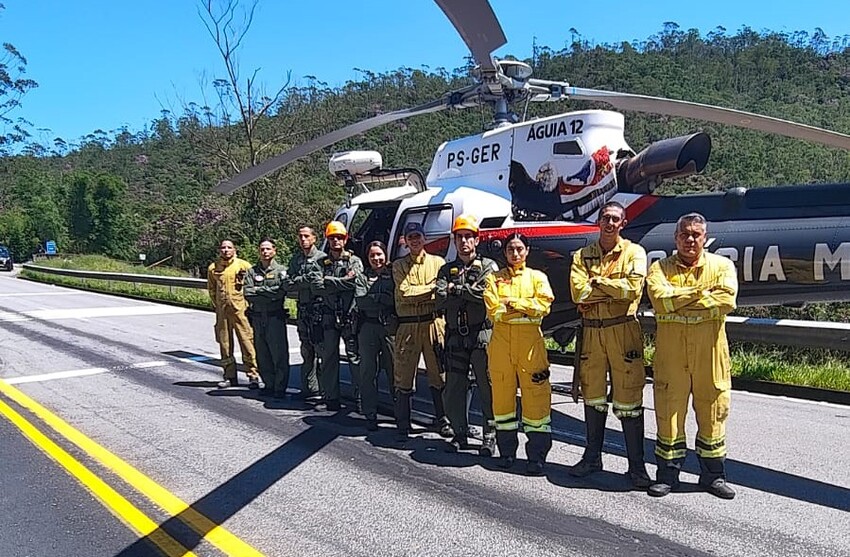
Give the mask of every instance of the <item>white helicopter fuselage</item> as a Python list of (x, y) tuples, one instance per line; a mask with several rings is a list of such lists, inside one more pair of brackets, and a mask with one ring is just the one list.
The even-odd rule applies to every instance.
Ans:
[(591, 214), (603, 198), (610, 198), (616, 188), (614, 166), (616, 153), (632, 152), (624, 140), (624, 116), (613, 111), (589, 110), (563, 114), (499, 127), (480, 134), (445, 142), (438, 148), (426, 180), (429, 189), (439, 188), (446, 195), (465, 189), (490, 193), (532, 212), (548, 214), (554, 218), (577, 221)]
[[(460, 214), (472, 214), (486, 226), (511, 227), (517, 223), (517, 204), (527, 204), (552, 215), (551, 219), (537, 218), (537, 225), (567, 226), (591, 223), (598, 206), (615, 196), (627, 206), (634, 194), (616, 194), (615, 157), (617, 153), (631, 152), (624, 138), (624, 117), (617, 112), (589, 110), (563, 114), (499, 127), (476, 135), (445, 142), (438, 148), (426, 180), (426, 189), (418, 192), (409, 186), (383, 189), (353, 197), (349, 207), (339, 209), (336, 219), (353, 223), (357, 211), (391, 210), (395, 213), (388, 238), (394, 257), (406, 253), (398, 231), (411, 219), (422, 221), (429, 240), (448, 238), (452, 220)], [(444, 255), (453, 256), (454, 245), (446, 245)], [(385, 205), (392, 200), (399, 202), (392, 208)]]

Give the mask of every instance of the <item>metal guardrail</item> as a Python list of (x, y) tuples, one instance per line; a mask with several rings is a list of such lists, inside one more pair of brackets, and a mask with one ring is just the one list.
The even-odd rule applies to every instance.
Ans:
[(207, 289), (207, 280), (188, 277), (173, 277), (157, 275), (88, 271), (66, 269), (41, 266), (28, 263), (23, 265), (23, 269), (37, 272), (86, 279), (149, 284), (170, 287), (178, 287), (200, 289)]
[[(823, 322), (783, 319), (750, 318), (730, 316), (726, 321), (727, 336), (730, 340), (797, 347), (820, 348), (850, 352), (850, 323)], [(164, 286), (203, 289), (207, 287), (207, 280), (187, 277), (173, 277), (153, 275), (72, 270), (40, 266), (28, 263), (23, 265), (24, 269), (44, 273), (88, 279), (150, 284)], [(643, 315), (640, 319), (644, 331), (651, 333), (655, 331), (655, 321), (651, 315)]]

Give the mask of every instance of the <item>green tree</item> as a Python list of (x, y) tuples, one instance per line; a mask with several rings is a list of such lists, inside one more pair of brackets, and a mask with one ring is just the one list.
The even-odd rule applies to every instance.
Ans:
[[(38, 86), (34, 80), (25, 77), (27, 60), (11, 43), (4, 42), (2, 46), (2, 54), (0, 54), (0, 127), (2, 131), (0, 135), (0, 154), (8, 154), (10, 148), (15, 144), (25, 141), (30, 135), (27, 129), (29, 124), (23, 119), (12, 120), (10, 114), (20, 106), (22, 97), (30, 90)], [(0, 3), (0, 11), (6, 8)]]
[(135, 240), (126, 197), (127, 186), (119, 177), (105, 173), (94, 174), (87, 172), (78, 171), (69, 176), (69, 200), (68, 223), (69, 234), (74, 248), (82, 253), (99, 253), (121, 258), (128, 258)]
[(68, 228), (71, 244), (71, 250), (80, 253), (86, 253), (90, 248), (93, 237), (94, 221), (94, 205), (91, 195), (90, 183), (92, 179), (89, 173), (81, 171), (77, 171), (68, 176)]
[(32, 237), (31, 223), (26, 213), (20, 207), (12, 210), (0, 213), (0, 243), (9, 247), (15, 259), (18, 260), (24, 259), (32, 253), (36, 239)]

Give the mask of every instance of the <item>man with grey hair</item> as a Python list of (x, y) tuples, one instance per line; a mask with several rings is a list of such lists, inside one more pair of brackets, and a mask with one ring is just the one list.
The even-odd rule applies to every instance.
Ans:
[(649, 495), (663, 497), (679, 486), (679, 473), (686, 454), (685, 422), (689, 399), (691, 395), (698, 425), (696, 448), (701, 470), (699, 482), (709, 493), (724, 499), (734, 499), (735, 492), (726, 482), (724, 461), (726, 456), (725, 425), (730, 406), (731, 364), (725, 330), (725, 316), (735, 309), (738, 286), (736, 269), (730, 259), (704, 251), (707, 229), (706, 219), (696, 212), (682, 216), (677, 222), (675, 241), (678, 252), (651, 265), (646, 284), (657, 322), (654, 389), (657, 426), (656, 459), (658, 467), (656, 483), (649, 487)]

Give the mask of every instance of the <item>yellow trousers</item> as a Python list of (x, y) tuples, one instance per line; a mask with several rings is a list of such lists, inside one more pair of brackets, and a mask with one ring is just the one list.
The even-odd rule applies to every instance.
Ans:
[(654, 387), (657, 427), (656, 457), (664, 461), (682, 461), (686, 454), (685, 422), (689, 398), (693, 394), (693, 405), (698, 425), (696, 452), (701, 459), (718, 459), (726, 456), (725, 427), (730, 407), (731, 365), (723, 321), (712, 320), (694, 324), (671, 322), (659, 322), (657, 329), (657, 345), (654, 364), (655, 373)]
[(235, 379), (237, 375), (233, 346), (233, 334), (235, 334), (241, 350), (246, 374), (250, 381), (260, 381), (256, 363), (256, 355), (253, 343), (253, 332), (244, 310), (237, 310), (226, 307), (216, 311), (215, 334), (220, 348), (221, 360), (225, 379)]
[(614, 414), (619, 418), (637, 417), (642, 414), (643, 390), (645, 383), (645, 370), (643, 360), (643, 340), (640, 325), (636, 320), (603, 328), (583, 327), (583, 341), (580, 372), (581, 387), (586, 406), (591, 406), (602, 412), (607, 412), (607, 377), (610, 369)]
[(443, 318), (418, 323), (404, 323), (399, 325), (395, 336), (394, 347), (394, 359), (393, 376), (395, 389), (404, 392), (414, 392), (420, 356), (424, 358), (429, 387), (441, 389), (445, 386), (445, 375), (434, 348), (437, 343), (442, 346), (444, 337), (445, 325)]
[(504, 456), (514, 456), (517, 446), (516, 433), (518, 429), (516, 394), (518, 385), (521, 392), (522, 419), (523, 429), (529, 439), (527, 450), (529, 460), (544, 461), (551, 446), (551, 387), (548, 378), (538, 382), (532, 382), (532, 374), (548, 371), (549, 365), (543, 337), (538, 324), (509, 324), (496, 321), (488, 351), (488, 363), (492, 384), (493, 411), (500, 453)]

